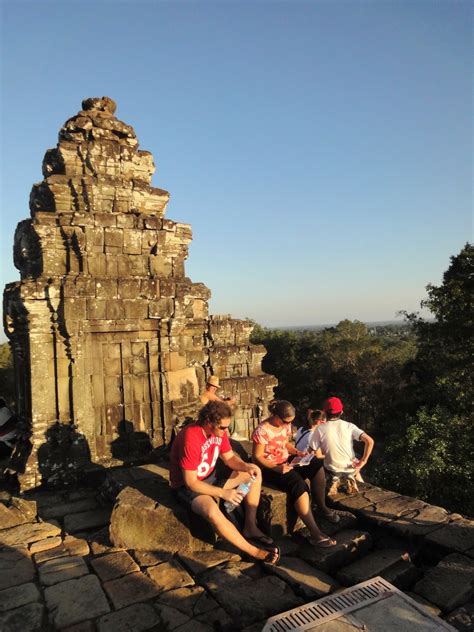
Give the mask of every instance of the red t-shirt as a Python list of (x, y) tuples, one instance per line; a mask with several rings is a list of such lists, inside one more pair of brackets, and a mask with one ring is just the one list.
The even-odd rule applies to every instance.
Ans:
[(197, 476), (199, 480), (206, 478), (214, 469), (219, 454), (233, 451), (226, 431), (222, 437), (218, 437), (212, 433), (209, 437), (206, 437), (202, 427), (194, 424), (192, 424), (181, 430), (176, 437), (173, 443), (170, 456), (170, 485), (173, 489), (185, 485), (182, 473), (182, 469), (197, 472)]

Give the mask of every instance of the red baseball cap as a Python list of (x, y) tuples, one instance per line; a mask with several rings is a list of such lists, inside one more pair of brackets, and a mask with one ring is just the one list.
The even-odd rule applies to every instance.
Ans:
[(333, 414), (337, 414), (343, 412), (343, 406), (342, 402), (339, 398), (335, 397), (330, 397), (324, 402), (323, 409), (326, 413)]

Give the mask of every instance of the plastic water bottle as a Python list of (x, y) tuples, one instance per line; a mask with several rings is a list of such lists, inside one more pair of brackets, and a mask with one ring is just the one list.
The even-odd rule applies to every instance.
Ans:
[[(247, 483), (242, 483), (237, 487), (236, 491), (240, 493), (243, 498), (247, 495), (253, 482), (254, 482), (255, 478), (251, 477)], [(232, 512), (238, 506), (229, 501), (225, 501), (224, 506), (228, 513)]]

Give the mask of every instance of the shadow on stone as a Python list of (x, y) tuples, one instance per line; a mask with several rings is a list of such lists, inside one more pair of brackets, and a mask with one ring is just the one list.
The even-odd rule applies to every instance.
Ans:
[(149, 458), (153, 450), (148, 434), (144, 432), (138, 432), (134, 430), (134, 426), (132, 422), (127, 420), (123, 420), (117, 425), (118, 438), (111, 442), (111, 452), (112, 456), (126, 464), (142, 463)]

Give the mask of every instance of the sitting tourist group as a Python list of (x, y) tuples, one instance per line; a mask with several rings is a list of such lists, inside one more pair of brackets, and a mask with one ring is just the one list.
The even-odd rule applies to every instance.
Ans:
[[(324, 533), (318, 526), (315, 515), (332, 523), (340, 522), (340, 512), (326, 506), (326, 488), (331, 496), (343, 484), (349, 494), (357, 490), (357, 482), (362, 480), (360, 472), (367, 462), (373, 449), (374, 441), (369, 435), (355, 425), (342, 419), (343, 405), (339, 398), (331, 397), (325, 401), (322, 409), (308, 410), (306, 427), (299, 428), (295, 436), (292, 425), (296, 415), (295, 407), (286, 400), (272, 401), (269, 406), (270, 416), (259, 424), (252, 434), (252, 462), (246, 462), (233, 451), (229, 438), (229, 431), (235, 406), (235, 399), (221, 399), (218, 395), (219, 379), (211, 375), (201, 398), (202, 407), (196, 422), (189, 424), (179, 432), (173, 443), (170, 456), (170, 485), (178, 501), (210, 523), (218, 535), (250, 558), (273, 565), (277, 564), (280, 558), (280, 551), (274, 540), (261, 531), (257, 523), (257, 513), (262, 483), (267, 483), (285, 492), (296, 513), (308, 529), (311, 545), (317, 548), (331, 548), (338, 542)], [(245, 511), (243, 528), (239, 529), (229, 515), (232, 508), (242, 503)], [(216, 466), (219, 457), (226, 466), (228, 474), (218, 477)], [(363, 442), (364, 450), (361, 457), (357, 458), (354, 451), (354, 441)]]

